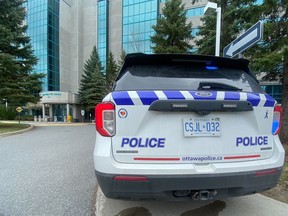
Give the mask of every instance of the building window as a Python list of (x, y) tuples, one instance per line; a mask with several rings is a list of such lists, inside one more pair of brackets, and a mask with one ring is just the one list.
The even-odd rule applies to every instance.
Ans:
[(255, 0), (257, 1), (253, 4), (259, 5), (262, 5), (263, 4), (263, 0)]
[(108, 52), (108, 43), (109, 45), (108, 38), (108, 15), (109, 17), (108, 10), (108, 1), (106, 0), (98, 0), (98, 20), (97, 18), (98, 26), (98, 32), (97, 39), (98, 37), (97, 46), (98, 52), (101, 63), (104, 68), (103, 69), (106, 67), (106, 64)]
[(264, 91), (271, 96), (277, 101), (277, 103), (281, 104), (282, 102), (282, 85), (280, 84), (270, 84), (264, 85), (262, 84), (261, 86)]
[(135, 1), (127, 0), (123, 0), (123, 30), (122, 36), (123, 50), (127, 53), (139, 52), (148, 53), (152, 53), (150, 38), (154, 32), (151, 26), (156, 24), (158, 13), (158, 0), (141, 0)]
[(187, 10), (187, 17), (191, 18), (189, 17), (199, 16), (203, 16), (204, 12), (204, 7), (198, 7), (196, 8), (192, 8)]
[(199, 28), (192, 28), (192, 33), (190, 34), (194, 37), (197, 37), (200, 30)]

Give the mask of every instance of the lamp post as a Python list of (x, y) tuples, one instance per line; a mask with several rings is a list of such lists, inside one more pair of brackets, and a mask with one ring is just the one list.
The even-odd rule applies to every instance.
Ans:
[(3, 99), (4, 102), (5, 100), (5, 106), (7, 112), (7, 110), (8, 104), (7, 99)]
[(221, 7), (218, 7), (217, 4), (218, 3), (208, 2), (205, 7), (204, 10), (204, 14), (208, 14), (211, 9), (216, 11), (217, 15), (216, 30), (216, 41), (215, 52), (215, 56), (220, 56), (220, 43), (221, 27)]

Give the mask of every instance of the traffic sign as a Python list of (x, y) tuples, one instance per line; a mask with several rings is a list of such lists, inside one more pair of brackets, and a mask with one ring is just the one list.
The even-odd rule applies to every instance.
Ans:
[(262, 39), (263, 33), (263, 25), (262, 21), (259, 21), (241, 35), (228, 45), (224, 48), (223, 53), (224, 57), (229, 57), (231, 58), (242, 52), (250, 47)]
[(84, 116), (85, 114), (85, 110), (81, 110), (81, 115)]
[(21, 108), (20, 106), (16, 108), (16, 111), (20, 113), (21, 112), (23, 111), (22, 106)]

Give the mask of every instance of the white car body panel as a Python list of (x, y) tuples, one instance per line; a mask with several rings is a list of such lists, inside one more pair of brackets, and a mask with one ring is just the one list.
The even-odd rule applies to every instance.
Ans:
[(94, 165), (97, 171), (104, 173), (114, 174), (139, 175), (156, 175), (160, 173), (163, 175), (176, 175), (195, 174), (199, 173), (204, 174), (219, 174), (223, 173), (244, 172), (249, 171), (269, 169), (283, 166), (285, 152), (279, 139), (276, 135), (273, 140), (275, 146), (272, 157), (266, 160), (248, 161), (239, 163), (238, 161), (234, 162), (226, 163), (219, 163), (209, 164), (205, 163), (199, 164), (194, 164), (190, 163), (184, 164), (137, 164), (120, 163), (116, 161), (113, 157), (112, 153), (112, 147), (109, 143), (111, 138), (104, 138), (97, 133), (96, 139), (98, 139), (97, 143), (107, 143), (107, 145), (95, 145), (94, 154)]

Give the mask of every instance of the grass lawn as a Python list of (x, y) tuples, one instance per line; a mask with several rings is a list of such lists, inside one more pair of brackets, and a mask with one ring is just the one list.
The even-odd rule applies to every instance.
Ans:
[(1, 123), (0, 121), (0, 135), (6, 133), (22, 130), (28, 128), (29, 126), (28, 124), (24, 124), (12, 123)]

